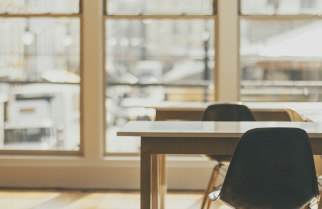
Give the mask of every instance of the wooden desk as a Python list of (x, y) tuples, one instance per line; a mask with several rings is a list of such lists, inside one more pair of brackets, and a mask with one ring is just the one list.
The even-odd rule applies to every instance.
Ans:
[[(233, 102), (239, 104), (244, 104), (250, 108), (254, 116), (257, 121), (290, 121), (289, 117), (283, 108), (291, 108), (311, 119), (314, 121), (322, 121), (322, 117), (317, 117), (322, 115), (322, 102)], [(180, 120), (201, 121), (204, 111), (208, 105), (218, 103), (216, 102), (163, 102), (159, 104), (150, 104), (145, 106), (156, 110), (156, 121), (171, 120)]]
[(322, 122), (232, 122), (226, 122), (170, 121), (158, 121), (152, 122), (138, 121), (134, 121), (126, 124), (122, 129), (117, 132), (118, 136), (141, 136), (141, 163), (140, 172), (141, 200), (141, 209), (156, 209), (160, 208), (161, 201), (159, 196), (160, 192), (160, 156), (163, 154), (205, 154), (228, 155), (233, 154), (235, 148), (242, 134), (251, 129), (262, 127), (295, 127), (304, 129), (308, 133), (314, 154), (322, 154)]
[[(302, 115), (314, 121), (318, 122), (322, 122), (322, 102), (231, 102), (237, 104), (243, 104), (249, 107), (254, 115), (256, 121), (290, 121), (290, 118), (284, 109), (285, 108), (290, 108), (294, 109)], [(147, 107), (156, 109), (156, 114), (155, 121), (176, 120), (197, 121), (201, 121), (205, 110), (209, 105), (219, 103), (221, 102), (161, 102), (163, 103), (145, 105)], [(162, 170), (161, 183), (161, 187), (163, 191), (161, 194), (161, 201), (162, 203), (167, 189), (166, 186), (166, 164), (165, 155), (161, 155), (161, 165), (160, 169)], [(161, 209), (164, 209), (164, 205), (161, 204)]]

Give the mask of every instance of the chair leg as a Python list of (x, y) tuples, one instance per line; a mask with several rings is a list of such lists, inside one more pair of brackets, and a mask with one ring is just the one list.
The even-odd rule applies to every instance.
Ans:
[(212, 191), (215, 186), (219, 176), (219, 171), (222, 165), (222, 164), (219, 163), (219, 164), (215, 166), (212, 172), (207, 188), (204, 195), (201, 207), (201, 209), (204, 209), (207, 202), (207, 208), (209, 208), (211, 203), (210, 199), (208, 198), (208, 194)]
[(213, 179), (214, 176), (216, 171), (216, 167), (219, 165), (216, 165), (213, 170), (211, 174), (210, 179), (208, 183), (207, 188), (204, 194), (202, 203), (201, 208), (202, 209), (204, 209), (205, 206), (208, 198), (209, 190), (211, 190)]
[(308, 203), (308, 204), (301, 208), (302, 209), (309, 209), (310, 207), (310, 203)]
[(320, 194), (318, 202), (318, 209), (322, 209), (322, 192), (320, 192)]
[(212, 201), (208, 198), (208, 200), (207, 209), (210, 209)]
[[(322, 192), (321, 192), (317, 200), (318, 207), (316, 208), (318, 209), (322, 209), (322, 201), (321, 203)], [(301, 208), (302, 209), (310, 209), (310, 207), (311, 203), (308, 203), (308, 204)]]
[[(212, 188), (211, 189), (208, 193), (216, 187), (219, 177), (219, 172), (222, 165), (219, 165), (218, 169), (217, 169), (214, 177), (213, 180)], [(213, 201), (212, 202), (208, 196), (207, 194), (208, 202), (207, 209), (210, 209), (211, 204)]]

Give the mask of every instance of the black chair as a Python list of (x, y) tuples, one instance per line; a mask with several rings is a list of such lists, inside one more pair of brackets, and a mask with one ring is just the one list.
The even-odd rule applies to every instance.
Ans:
[[(207, 107), (204, 113), (202, 120), (205, 121), (255, 121), (253, 114), (247, 106), (239, 104), (214, 104)], [(214, 168), (212, 173), (205, 193), (202, 202), (201, 209), (205, 207), (208, 201), (207, 208), (210, 208), (211, 202), (208, 197), (209, 192), (211, 192), (216, 186), (219, 177), (220, 171), (225, 162), (230, 162), (231, 155), (222, 156), (218, 155), (206, 155), (210, 160), (214, 160), (218, 162), (218, 163)]]
[(206, 109), (203, 116), (203, 121), (255, 121), (253, 114), (247, 106), (239, 104), (212, 104), (214, 105), (209, 105)]
[(246, 132), (241, 138), (236, 148), (232, 158), (221, 190), (213, 192), (209, 194), (210, 199), (215, 200), (219, 197), (222, 201), (235, 208), (240, 209), (294, 209), (301, 208), (309, 203), (315, 197), (319, 195), (318, 187), (312, 152), (307, 133), (304, 130), (296, 128), (258, 128)]

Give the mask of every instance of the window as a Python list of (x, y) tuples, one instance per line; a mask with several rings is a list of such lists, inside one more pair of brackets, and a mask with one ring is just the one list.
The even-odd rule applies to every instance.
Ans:
[[(124, 155), (137, 154), (140, 148), (138, 140), (116, 137), (115, 130), (129, 120), (154, 120), (154, 111), (147, 108), (150, 102), (161, 101), (212, 101), (215, 95), (218, 101), (238, 101), (240, 88), (242, 101), (303, 101), (318, 101), (321, 78), (317, 77), (320, 57), (310, 54), (306, 57), (295, 56), (293, 51), (292, 57), (283, 56), (284, 51), (279, 51), (279, 57), (270, 57), (268, 52), (274, 45), (268, 45), (276, 34), (307, 27), (311, 30), (320, 23), (321, 1), (304, 1), (240, 0), (240, 10), (238, 14), (238, 0), (83, 0), (0, 0), (0, 109), (0, 136), (1, 152), (0, 168), (5, 171), (0, 185), (4, 187), (46, 187), (135, 189), (139, 188), (139, 166), (138, 157), (104, 157), (104, 155)], [(22, 139), (32, 143), (4, 143), (4, 132), (1, 128), (6, 125), (7, 134), (6, 142), (10, 139), (14, 141), (19, 132), (10, 128), (19, 125), (19, 119), (13, 125), (3, 118), (26, 116), (34, 112), (34, 108), (8, 105), (13, 98), (18, 102), (35, 102), (29, 95), (49, 88), (53, 91), (71, 89), (69, 94), (59, 94), (63, 102), (53, 113), (51, 118), (64, 116), (64, 126), (58, 123), (53, 130), (46, 127), (53, 127), (52, 122), (42, 122), (43, 128), (39, 128), (33, 117)], [(175, 160), (169, 162), (169, 182), (177, 182), (168, 188), (172, 189), (202, 189), (203, 173), (195, 169), (209, 169), (213, 167), (212, 162), (187, 158), (186, 162)], [(73, 142), (72, 137), (76, 139), (71, 147), (49, 147), (46, 142), (41, 147), (39, 136), (50, 135), (56, 128), (56, 137), (68, 142)], [(37, 104), (40, 109), (49, 111), (48, 101), (52, 95), (47, 93)], [(271, 96), (271, 89), (278, 88), (289, 92), (283, 96)], [(289, 70), (290, 65), (282, 63), (284, 58), (304, 67)], [(185, 77), (192, 65), (200, 73)], [(37, 31), (46, 24), (48, 32), (38, 37)], [(71, 127), (69, 136), (59, 134), (63, 128)], [(41, 75), (46, 68), (55, 69), (55, 73)], [(293, 94), (292, 91), (309, 93), (309, 96)], [(176, 46), (169, 53), (163, 50), (172, 45)], [(162, 79), (157, 79), (158, 73), (162, 67)], [(79, 129), (79, 118), (81, 110), (81, 135)], [(314, 49), (320, 50), (319, 41), (315, 45)], [(106, 103), (106, 116), (101, 116)], [(165, 75), (174, 80), (165, 82)], [(260, 67), (272, 65), (267, 71)], [(140, 101), (140, 106), (135, 106), (133, 101)], [(276, 10), (273, 2), (279, 2)], [(259, 47), (267, 49), (260, 53)], [(239, 74), (242, 78), (239, 89)], [(53, 32), (53, 27), (57, 27), (57, 33)], [(82, 140), (78, 149), (80, 134)], [(9, 114), (9, 109), (17, 108)], [(105, 147), (101, 145), (105, 137)], [(303, 47), (296, 44), (291, 47)], [(206, 64), (209, 71), (204, 71)], [(186, 181), (193, 178), (197, 181)], [(103, 79), (103, 71), (107, 73)], [(81, 101), (79, 91), (81, 85)], [(24, 65), (31, 71), (26, 71)], [(262, 77), (262, 72), (268, 76)], [(130, 179), (128, 173), (133, 174)], [(209, 80), (204, 79), (205, 74)], [(27, 158), (24, 154), (30, 154)]]
[[(240, 38), (241, 68), (241, 101), (272, 101), (313, 102), (322, 101), (321, 87), (322, 87), (321, 79), (322, 61), (321, 43), (320, 38), (322, 34), (322, 22), (319, 17), (315, 16), (321, 12), (322, 5), (320, 1), (310, 0), (300, 0), (296, 1), (278, 0), (256, 1), (256, 3), (245, 0), (243, 0), (241, 6)], [(277, 14), (271, 17), (265, 14)]]
[(168, 1), (151, 0), (143, 1), (110, 0), (106, 2), (108, 10), (105, 16), (106, 42), (105, 68), (107, 76), (106, 119), (107, 123), (106, 142), (106, 152), (111, 153), (138, 153), (141, 145), (139, 139), (116, 138), (115, 134), (117, 130), (130, 120), (154, 120), (155, 111), (147, 106), (166, 101), (213, 101), (214, 39), (215, 15), (214, 4), (211, 0), (189, 1), (184, 0)]
[(1, 107), (1, 121), (4, 121), (0, 142), (0, 149), (11, 150), (79, 150), (80, 138), (79, 110), (80, 78), (80, 27), (79, 0), (73, 0), (66, 1), (60, 0), (30, 0), (26, 1), (16, 0), (0, 1), (0, 85)]

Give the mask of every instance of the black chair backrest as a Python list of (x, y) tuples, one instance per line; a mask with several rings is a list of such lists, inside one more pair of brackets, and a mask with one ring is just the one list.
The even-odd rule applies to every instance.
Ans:
[(220, 198), (226, 203), (239, 209), (289, 209), (300, 208), (310, 201), (314, 197), (318, 195), (318, 189), (312, 152), (307, 133), (304, 130), (296, 128), (260, 128), (247, 131), (241, 138), (235, 150), (222, 187)]
[(203, 116), (203, 121), (255, 121), (255, 120), (252, 113), (248, 107), (244, 105), (236, 104), (212, 104), (214, 105), (209, 105), (206, 109)]

